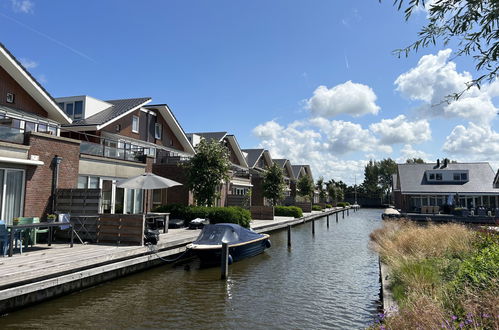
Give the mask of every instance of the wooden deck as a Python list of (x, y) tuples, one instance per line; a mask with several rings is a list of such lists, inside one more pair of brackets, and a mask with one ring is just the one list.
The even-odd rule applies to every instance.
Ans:
[[(44, 300), (59, 295), (74, 291), (159, 264), (163, 263), (158, 256), (163, 258), (185, 252), (187, 244), (191, 243), (199, 234), (201, 230), (171, 229), (167, 233), (161, 234), (159, 243), (155, 247), (143, 246), (124, 246), (93, 244), (75, 244), (73, 248), (66, 244), (54, 244), (50, 247), (43, 244), (24, 250), (23, 254), (15, 253), (13, 257), (0, 257), (0, 313)], [(343, 211), (334, 209), (326, 212), (315, 212), (304, 214), (304, 218), (296, 219), (289, 217), (277, 217), (273, 220), (253, 220), (251, 226), (256, 232), (267, 232), (309, 221), (330, 214)]]

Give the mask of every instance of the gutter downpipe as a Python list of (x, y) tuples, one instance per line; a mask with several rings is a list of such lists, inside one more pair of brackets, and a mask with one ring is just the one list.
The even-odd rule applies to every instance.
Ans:
[(53, 168), (52, 187), (52, 205), (51, 210), (53, 214), (55, 211), (56, 201), (57, 197), (56, 195), (58, 184), (59, 170), (60, 162), (61, 164), (63, 158), (58, 156), (56, 154), (52, 161)]

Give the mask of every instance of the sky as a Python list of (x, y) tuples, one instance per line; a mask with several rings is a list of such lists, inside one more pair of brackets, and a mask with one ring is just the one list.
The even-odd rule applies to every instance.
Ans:
[(407, 22), (391, 1), (365, 0), (257, 0), (251, 1), (229, 0), (149, 0), (145, 1), (99, 0), (0, 0), (0, 40), (54, 97), (86, 95), (101, 99), (153, 97), (152, 103), (167, 103), (186, 132), (226, 131), (235, 135), (242, 148), (268, 148), (274, 158), (288, 158), (294, 164), (310, 164), (315, 178), (342, 180), (350, 184), (363, 181), (364, 165), (371, 159), (378, 160), (390, 157), (400, 163), (417, 156), (432, 162), (445, 157), (462, 162), (489, 161), (496, 172), (499, 165), (499, 81), (469, 90), (459, 100), (449, 104), (444, 102), (445, 96), (463, 90), (466, 82), (479, 76), (470, 57), (455, 57), (456, 44), (424, 48), (406, 57), (397, 58), (393, 51), (411, 44), (428, 18), (423, 7)]

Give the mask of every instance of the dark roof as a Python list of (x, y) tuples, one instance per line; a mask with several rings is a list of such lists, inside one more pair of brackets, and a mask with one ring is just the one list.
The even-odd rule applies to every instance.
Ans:
[(257, 162), (260, 158), (264, 151), (264, 149), (242, 149), (243, 152), (247, 153), (246, 159), (249, 167), (251, 168), (255, 167), (255, 166)]
[(499, 188), (493, 188), (494, 175), (496, 175), (488, 163), (450, 163), (444, 168), (439, 169), (443, 171), (452, 170), (469, 170), (468, 181), (463, 183), (454, 183), (444, 182), (441, 184), (430, 183), (426, 179), (425, 171), (430, 170), (438, 170), (435, 162), (428, 164), (398, 164), (398, 172), (401, 192), (406, 194), (411, 193), (495, 193), (499, 194)]
[(191, 134), (195, 134), (201, 136), (207, 140), (214, 140), (220, 142), (227, 134), (227, 132), (198, 132), (194, 133), (188, 133)]
[(112, 106), (97, 113), (85, 119), (74, 121), (73, 124), (66, 126), (87, 126), (100, 125), (104, 124), (113, 119), (151, 100), (151, 97), (146, 97), (142, 98), (123, 99), (113, 100), (109, 100), (103, 101), (112, 104)]
[(292, 167), (293, 173), (295, 178), (297, 179), (299, 178), (299, 174), (303, 165), (292, 165)]
[(285, 165), (288, 160), (286, 159), (273, 159), (274, 162), (281, 167), (284, 168)]

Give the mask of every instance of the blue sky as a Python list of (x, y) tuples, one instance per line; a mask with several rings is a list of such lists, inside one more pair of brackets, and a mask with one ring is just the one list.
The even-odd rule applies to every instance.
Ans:
[(0, 19), (1, 41), (55, 97), (84, 94), (103, 99), (151, 96), (154, 103), (168, 103), (186, 131), (228, 131), (235, 134), (243, 148), (263, 146), (270, 149), (275, 158), (288, 157), (294, 163), (310, 163), (316, 175), (353, 182), (355, 176), (361, 179), (365, 162), (371, 158), (380, 159), (387, 157), (402, 161), (411, 156), (421, 156), (428, 160), (445, 157), (465, 161), (491, 161), (495, 170), (499, 164), (499, 136), (496, 116), (499, 91), (499, 84), (495, 83), (479, 91), (472, 91), (456, 105), (436, 105), (443, 96), (460, 88), (468, 78), (477, 75), (470, 58), (454, 58), (450, 50), (453, 46), (429, 48), (400, 59), (392, 54), (392, 50), (411, 44), (427, 17), (423, 8), (407, 23), (389, 0), (380, 4), (377, 0), (249, 1), (78, 1), (0, 0)]

